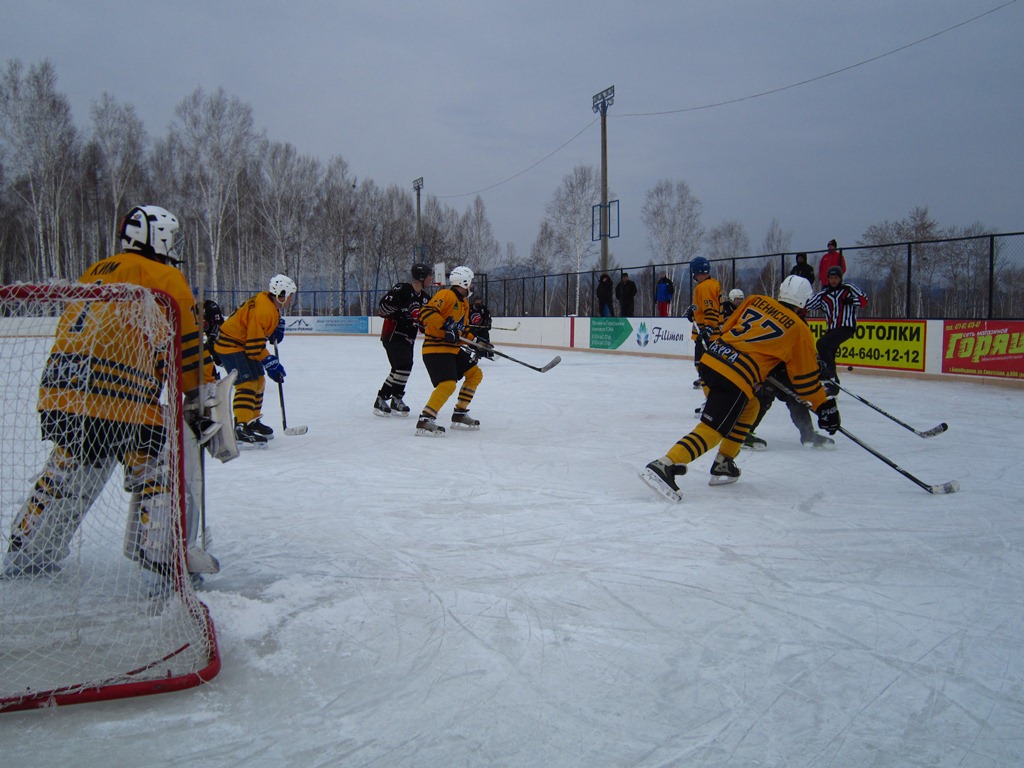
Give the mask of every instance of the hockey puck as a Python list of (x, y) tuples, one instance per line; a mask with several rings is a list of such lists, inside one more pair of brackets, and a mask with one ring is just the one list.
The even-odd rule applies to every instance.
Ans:
[(847, 369), (848, 372), (852, 372), (853, 370), (853, 366), (848, 366)]

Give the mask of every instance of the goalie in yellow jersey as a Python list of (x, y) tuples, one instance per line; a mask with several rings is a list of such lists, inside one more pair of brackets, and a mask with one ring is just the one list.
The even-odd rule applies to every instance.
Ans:
[[(164, 450), (167, 436), (160, 399), (165, 387), (163, 362), (154, 351), (165, 340), (150, 337), (149, 328), (117, 313), (132, 310), (126, 302), (72, 301), (59, 320), (53, 346), (43, 371), (38, 402), (42, 438), (54, 444), (28, 500), (16, 517), (4, 561), (4, 576), (13, 577), (60, 571), (80, 523), (105, 486), (118, 462), (124, 467), (124, 489), (131, 494), (124, 554), (163, 576), (170, 575), (176, 520), (169, 490), (170, 478)], [(201, 350), (198, 315), (192, 291), (179, 268), (174, 243), (179, 227), (177, 218), (161, 207), (149, 205), (134, 208), (119, 224), (122, 252), (93, 264), (78, 281), (90, 285), (125, 283), (168, 293), (180, 311), (180, 330), (182, 386), (187, 399), (195, 402), (201, 382)], [(198, 549), (188, 565), (191, 572), (215, 572), (214, 560)]]
[(717, 445), (719, 449), (710, 471), (710, 486), (735, 482), (741, 474), (734, 461), (758, 414), (760, 401), (753, 394), (777, 365), (783, 364), (797, 396), (810, 404), (817, 413), (819, 427), (832, 435), (840, 428), (840, 416), (834, 399), (827, 396), (820, 382), (814, 339), (809, 327), (798, 315), (812, 295), (811, 285), (802, 277), (791, 275), (781, 283), (777, 300), (761, 295), (751, 295), (740, 305), (723, 326), (721, 336), (710, 343), (701, 360), (699, 369), (709, 393), (699, 424), (658, 459), (649, 463), (640, 473), (640, 478), (656, 492), (673, 502), (683, 500), (675, 478), (686, 474), (688, 465)]

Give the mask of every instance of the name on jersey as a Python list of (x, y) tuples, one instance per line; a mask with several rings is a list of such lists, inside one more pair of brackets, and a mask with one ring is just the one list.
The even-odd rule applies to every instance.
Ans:
[(790, 313), (782, 310), (777, 305), (772, 302), (768, 301), (765, 297), (755, 296), (751, 304), (768, 316), (775, 320), (787, 330), (795, 324), (796, 320), (794, 316)]

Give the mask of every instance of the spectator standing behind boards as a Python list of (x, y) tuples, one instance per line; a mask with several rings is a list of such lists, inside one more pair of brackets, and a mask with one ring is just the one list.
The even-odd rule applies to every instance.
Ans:
[(790, 274), (799, 276), (805, 278), (813, 287), (815, 275), (814, 269), (807, 263), (807, 253), (796, 253), (796, 262), (791, 270)]
[(826, 332), (817, 340), (816, 347), (823, 370), (821, 374), (823, 384), (829, 396), (835, 396), (839, 391), (838, 387), (839, 379), (837, 373), (835, 359), (840, 346), (855, 334), (857, 321), (856, 316), (857, 309), (867, 305), (867, 297), (859, 288), (851, 283), (844, 283), (840, 266), (833, 266), (828, 270), (826, 287), (814, 294), (806, 304), (806, 311), (820, 310), (825, 314)]
[(847, 266), (842, 251), (838, 249), (836, 240), (833, 239), (828, 242), (828, 249), (826, 253), (822, 255), (818, 265), (818, 277), (822, 288), (827, 287), (829, 283), (827, 278), (830, 267), (840, 267), (842, 276), (847, 270)]
[(668, 317), (671, 301), (674, 294), (674, 284), (664, 271), (660, 277), (655, 287), (655, 299), (657, 306), (657, 316), (662, 317)]
[(620, 282), (615, 289), (615, 294), (620, 306), (620, 316), (625, 317), (630, 317), (634, 315), (635, 299), (637, 291), (635, 283), (629, 279), (628, 273), (622, 272)]
[(600, 277), (596, 290), (596, 294), (598, 302), (598, 314), (602, 317), (613, 317), (615, 313), (613, 307), (613, 298), (615, 287), (610, 277), (607, 273), (603, 273)]

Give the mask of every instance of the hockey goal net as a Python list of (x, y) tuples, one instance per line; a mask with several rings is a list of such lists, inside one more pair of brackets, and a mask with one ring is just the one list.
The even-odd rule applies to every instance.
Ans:
[[(212, 620), (196, 594), (185, 568), (185, 499), (179, 319), (176, 306), (167, 295), (131, 285), (56, 284), (0, 286), (0, 556), (0, 712), (178, 690), (200, 684), (216, 675), (220, 666)], [(160, 503), (165, 513), (162, 531), (149, 513)], [(142, 434), (148, 450), (138, 451)]]

